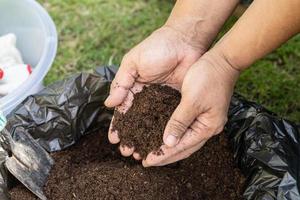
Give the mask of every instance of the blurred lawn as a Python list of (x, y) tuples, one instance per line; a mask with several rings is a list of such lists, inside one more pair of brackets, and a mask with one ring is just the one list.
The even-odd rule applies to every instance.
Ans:
[[(158, 27), (162, 25), (168, 16), (174, 1), (148, 0), (71, 0), (39, 0), (50, 13), (56, 23), (59, 35), (59, 47), (57, 57), (53, 66), (45, 80), (47, 84), (76, 72), (92, 70), (96, 66), (110, 63), (119, 64), (123, 54), (128, 50)], [(242, 75), (237, 85), (237, 91), (249, 99), (260, 103), (282, 116), (292, 120), (300, 121), (300, 35), (298, 35), (282, 47), (258, 62), (249, 70)], [(227, 29), (234, 23), (235, 19), (231, 18), (225, 27), (223, 32)]]

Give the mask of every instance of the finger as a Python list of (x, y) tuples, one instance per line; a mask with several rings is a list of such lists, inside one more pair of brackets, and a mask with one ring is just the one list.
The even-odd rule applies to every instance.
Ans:
[(164, 133), (163, 140), (166, 145), (170, 147), (172, 147), (176, 146), (179, 142), (184, 133), (186, 132), (188, 128), (193, 122), (197, 116), (194, 108), (190, 104), (183, 101), (182, 100), (172, 115), (166, 126)]
[(145, 84), (137, 82), (135, 82), (133, 88), (132, 86), (131, 92), (134, 94), (141, 92), (145, 85)]
[(110, 143), (115, 144), (119, 143), (120, 141), (120, 139), (119, 139), (117, 130), (113, 130), (112, 125), (113, 127), (113, 124), (114, 116), (111, 121), (108, 133), (108, 138)]
[(163, 152), (165, 153), (158, 155), (156, 153), (152, 152), (147, 155), (146, 160), (145, 158), (142, 162), (143, 167), (148, 167), (155, 166), (160, 163), (161, 163), (165, 160), (166, 160), (169, 155), (168, 154), (168, 153), (172, 154), (172, 153), (165, 150), (169, 148), (165, 145), (161, 146), (162, 153)]
[(183, 152), (177, 154), (167, 159), (160, 163), (154, 166), (164, 166), (181, 160), (185, 159), (189, 157), (194, 153), (204, 146), (204, 145), (207, 141), (205, 140), (203, 141), (202, 141), (198, 144)]
[[(116, 107), (116, 110), (121, 113), (123, 114), (127, 112), (127, 110), (131, 107), (134, 97), (133, 93), (134, 94), (140, 92), (143, 88), (144, 84), (136, 83), (135, 83), (132, 89), (132, 92), (128, 93), (127, 97), (121, 105)], [(118, 131), (113, 129), (113, 122), (115, 118), (113, 117), (111, 121), (108, 133), (108, 138), (110, 142), (110, 143), (115, 144), (119, 143), (120, 141), (118, 134)]]
[(120, 142), (119, 135), (118, 137), (118, 132), (116, 131), (110, 131), (108, 135), (109, 142), (112, 144), (116, 144)]
[(222, 132), (225, 124), (227, 120), (227, 118), (225, 114), (224, 115), (216, 114), (218, 115), (213, 115), (206, 113), (201, 114), (190, 127), (192, 129), (196, 132), (200, 133), (202, 138), (209, 138)]
[(133, 155), (134, 159), (139, 160), (141, 160), (142, 159), (139, 153), (134, 152)]
[[(214, 135), (216, 135), (211, 133), (209, 134), (206, 132), (208, 131), (207, 126), (198, 120), (191, 125), (191, 127), (186, 134), (185, 134), (180, 142), (183, 144), (189, 145), (193, 145), (192, 147), (186, 150), (173, 155), (157, 164), (156, 166), (162, 166), (182, 160), (187, 158), (192, 154), (202, 148), (204, 144), (208, 141), (208, 139)], [(196, 142), (201, 141), (198, 143)]]
[(119, 148), (122, 155), (122, 156), (127, 157), (131, 156), (133, 154), (134, 150), (133, 146), (132, 148), (131, 148), (127, 146), (123, 145), (119, 145), (121, 146)]
[[(134, 97), (133, 93), (134, 94), (140, 92), (143, 88), (144, 84), (136, 83), (135, 83), (132, 89), (132, 93), (128, 93), (127, 97), (121, 105), (116, 107), (116, 110), (121, 113), (123, 114), (127, 112), (127, 110), (131, 107)], [(113, 129), (113, 122), (115, 118), (113, 117), (111, 121), (108, 133), (108, 138), (110, 142), (110, 143), (115, 144), (119, 143), (120, 141), (118, 134), (118, 131)]]
[(111, 85), (110, 93), (109, 95), (105, 101), (105, 105), (108, 107), (114, 107), (120, 105), (124, 100), (127, 97), (129, 90), (133, 87), (135, 80), (138, 76), (138, 74), (134, 64), (125, 57), (124, 58), (118, 71)]
[[(203, 137), (201, 133), (200, 132), (196, 132), (192, 129), (188, 129), (180, 141), (177, 145), (173, 147), (169, 147), (165, 145), (164, 144), (161, 148), (163, 154), (159, 155), (154, 154), (156, 153), (151, 153), (147, 156), (146, 160), (143, 161), (143, 166), (147, 167), (152, 166), (160, 166), (165, 162), (172, 159), (172, 157), (174, 157), (177, 155), (182, 154), (188, 155), (183, 152), (185, 152), (197, 145), (202, 146), (199, 144), (203, 141), (207, 141), (207, 137)], [(183, 155), (181, 156), (184, 157)]]
[(130, 91), (127, 96), (122, 103), (122, 104), (116, 107), (116, 110), (123, 114), (127, 112), (127, 111), (132, 105), (134, 98), (134, 94), (141, 92), (144, 86), (144, 84), (139, 83), (135, 82), (137, 83), (134, 83), (134, 85), (130, 90)]
[(129, 92), (127, 96), (122, 103), (122, 104), (119, 105), (115, 107), (115, 111), (116, 110), (121, 113), (124, 114), (126, 113), (128, 109), (132, 106), (132, 102), (134, 98), (132, 93)]
[[(179, 143), (173, 147), (168, 147), (164, 144), (161, 148), (164, 154), (158, 156), (151, 152), (143, 162), (144, 167), (155, 166), (160, 166), (183, 159), (187, 157), (197, 149), (201, 148), (207, 140), (221, 131), (225, 120), (221, 117), (214, 117), (213, 120), (206, 120), (211, 118), (204, 115), (206, 114), (202, 114), (197, 117), (195, 121), (191, 124), (189, 129), (185, 132)], [(214, 124), (209, 122), (216, 122)]]

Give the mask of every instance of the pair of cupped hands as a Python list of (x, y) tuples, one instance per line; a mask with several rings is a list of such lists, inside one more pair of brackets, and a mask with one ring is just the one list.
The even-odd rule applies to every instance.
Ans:
[[(209, 46), (202, 45), (199, 40), (195, 41), (182, 32), (175, 29), (169, 26), (163, 26), (154, 32), (147, 38), (132, 49), (124, 56), (119, 69), (111, 85), (110, 94), (104, 103), (108, 107), (113, 107), (122, 112), (126, 112), (132, 104), (133, 98), (133, 93), (140, 92), (144, 85), (155, 83), (171, 86), (181, 92), (182, 98), (180, 103), (172, 115), (165, 128), (163, 139), (164, 143), (161, 148), (164, 154), (159, 156), (151, 152), (142, 162), (144, 167), (155, 166), (163, 166), (186, 158), (202, 147), (208, 139), (217, 134), (221, 133), (226, 122), (229, 105), (235, 83), (239, 75), (239, 71), (232, 67), (223, 55), (217, 50), (212, 49), (208, 51)], [(123, 156), (133, 156), (136, 160), (141, 160), (140, 155), (132, 148), (120, 145), (120, 151)], [(120, 142), (117, 132), (110, 129), (108, 136), (110, 142), (116, 144)]]

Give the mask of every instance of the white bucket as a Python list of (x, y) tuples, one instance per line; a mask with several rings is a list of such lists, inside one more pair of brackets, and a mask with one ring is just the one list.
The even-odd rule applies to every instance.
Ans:
[(33, 72), (26, 82), (17, 89), (8, 95), (0, 98), (0, 108), (6, 116), (10, 112), (28, 96), (37, 92), (43, 87), (43, 80), (50, 68), (56, 55), (57, 45), (57, 34), (54, 22), (42, 6), (34, 0), (0, 0), (0, 36), (9, 33), (14, 33), (17, 37), (17, 47), (21, 52), (23, 59), (26, 64), (30, 64), (33, 68)]

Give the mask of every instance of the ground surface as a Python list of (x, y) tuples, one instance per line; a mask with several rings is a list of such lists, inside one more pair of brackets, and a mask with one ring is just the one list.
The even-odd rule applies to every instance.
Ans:
[[(118, 64), (125, 52), (149, 34), (156, 28), (163, 24), (169, 13), (174, 2), (173, 0), (164, 1), (158, 0), (138, 0), (134, 1), (130, 0), (82, 0), (78, 1), (74, 0), (38, 0), (43, 4), (53, 17), (58, 29), (59, 37), (59, 48), (56, 60), (46, 79), (46, 83), (50, 83), (56, 80), (76, 72), (90, 70), (99, 65), (111, 63)], [(300, 34), (283, 46), (265, 58), (254, 64), (252, 68), (244, 73), (241, 77), (237, 85), (237, 91), (241, 93), (248, 98), (264, 105), (273, 111), (287, 118), (294, 120), (300, 119)], [(226, 27), (230, 27), (236, 19), (232, 18)]]
[[(139, 200), (193, 200), (197, 199), (206, 200), (218, 200), (222, 199), (241, 200), (241, 196), (244, 180), (239, 171), (233, 164), (233, 156), (230, 152), (228, 144), (224, 134), (218, 136), (211, 139), (201, 150), (194, 154), (189, 158), (178, 163), (164, 167), (160, 167), (144, 168), (138, 163), (132, 159), (122, 157), (119, 153), (116, 145), (109, 144), (107, 138), (107, 129), (98, 134), (94, 134), (87, 136), (68, 150), (54, 154), (53, 157), (56, 163), (50, 175), (45, 188), (45, 193), (49, 200)], [(27, 190), (20, 186), (11, 191), (12, 200), (37, 200)]]

